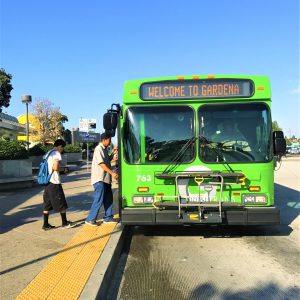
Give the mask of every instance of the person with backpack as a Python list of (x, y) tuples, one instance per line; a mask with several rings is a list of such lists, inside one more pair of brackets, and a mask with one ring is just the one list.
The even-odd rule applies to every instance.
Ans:
[[(66, 144), (64, 140), (60, 139), (55, 141), (53, 149), (51, 150), (45, 155), (44, 160), (41, 164), (39, 173), (38, 178), (38, 182), (45, 185), (44, 193), (43, 197), (44, 211), (43, 209), (44, 223), (42, 229), (45, 230), (49, 230), (55, 228), (55, 226), (50, 225), (48, 221), (49, 215), (49, 210), (54, 210), (60, 212), (62, 223), (62, 228), (67, 229), (71, 228), (77, 225), (67, 220), (66, 214), (66, 210), (68, 207), (65, 197), (61, 182), (60, 172), (66, 173), (68, 169), (60, 167), (60, 163), (62, 159), (61, 154), (63, 151)], [(47, 162), (46, 166), (45, 166), (47, 170), (46, 174), (41, 175), (44, 165), (45, 161)]]

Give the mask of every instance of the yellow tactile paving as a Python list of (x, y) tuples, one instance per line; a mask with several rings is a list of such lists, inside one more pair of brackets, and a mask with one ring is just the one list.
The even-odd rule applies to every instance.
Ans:
[(93, 227), (86, 225), (72, 238), (53, 259), (33, 280), (21, 293), (16, 299), (18, 300), (53, 299), (61, 300), (62, 299), (78, 299), (90, 275), (113, 231), (116, 225), (113, 223), (108, 223), (97, 227)]

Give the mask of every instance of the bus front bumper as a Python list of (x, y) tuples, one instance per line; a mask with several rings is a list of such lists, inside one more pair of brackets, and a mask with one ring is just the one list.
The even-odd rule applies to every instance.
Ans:
[[(162, 225), (207, 224), (239, 225), (276, 225), (280, 224), (280, 210), (275, 207), (249, 207), (239, 210), (226, 210), (222, 211), (220, 220), (215, 217), (219, 215), (217, 211), (207, 215), (207, 217), (201, 219), (199, 218), (187, 218), (184, 214), (180, 217), (178, 217), (178, 210), (160, 210), (153, 208), (128, 208), (122, 209), (121, 216), (122, 225)], [(195, 213), (191, 214), (195, 216)], [(211, 215), (214, 217), (209, 217)]]

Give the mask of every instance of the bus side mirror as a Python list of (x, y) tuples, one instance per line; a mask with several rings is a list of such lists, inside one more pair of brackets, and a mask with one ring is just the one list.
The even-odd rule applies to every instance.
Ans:
[(114, 129), (110, 129), (112, 130), (105, 130), (105, 133), (111, 137), (114, 137), (116, 132), (116, 130)]
[(280, 156), (285, 155), (286, 153), (286, 142), (284, 138), (284, 135), (282, 131), (274, 131), (273, 134), (273, 144), (274, 154)]
[(109, 111), (103, 115), (103, 126), (106, 131), (115, 130), (117, 126), (117, 113), (115, 112)]

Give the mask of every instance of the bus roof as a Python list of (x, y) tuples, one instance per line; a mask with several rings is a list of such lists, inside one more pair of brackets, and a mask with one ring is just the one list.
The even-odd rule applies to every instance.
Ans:
[[(199, 98), (206, 103), (215, 100), (221, 101), (224, 100), (247, 100), (245, 101), (262, 99), (265, 100), (271, 100), (271, 95), (270, 82), (268, 76), (227, 75), (220, 74), (216, 75), (193, 75), (175, 76), (148, 78), (125, 81), (123, 98), (124, 103), (141, 103), (145, 104), (151, 102), (175, 103), (173, 101), (180, 102), (194, 102)], [(249, 93), (234, 94), (234, 90), (231, 94), (230, 91), (236, 86), (238, 90), (241, 84), (246, 84), (246, 88), (249, 88)], [(201, 89), (206, 92), (199, 96), (195, 94), (191, 96), (187, 94), (192, 84), (198, 91)], [(181, 89), (181, 93), (187, 92), (186, 94), (181, 94), (182, 97), (178, 96), (173, 97), (173, 93), (168, 93), (172, 87), (178, 91)], [(148, 92), (146, 96), (143, 94), (146, 87), (149, 89), (153, 88), (153, 98)], [(160, 93), (164, 91), (164, 96)]]

